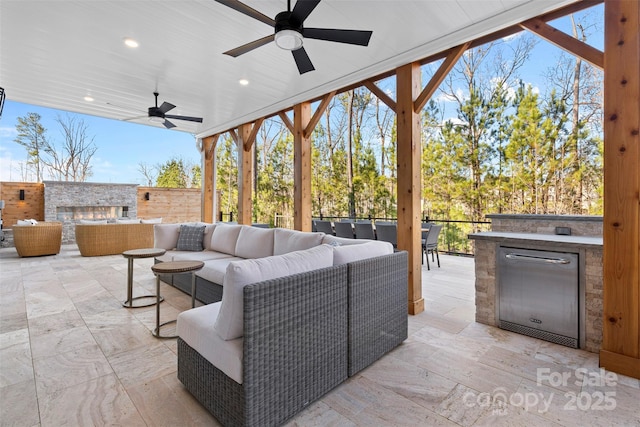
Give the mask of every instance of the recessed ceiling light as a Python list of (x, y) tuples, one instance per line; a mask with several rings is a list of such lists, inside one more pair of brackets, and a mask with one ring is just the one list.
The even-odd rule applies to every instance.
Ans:
[(246, 79), (240, 79), (239, 82), (239, 84), (245, 86), (249, 84), (249, 81)]
[(135, 40), (131, 38), (127, 37), (123, 39), (125, 40), (124, 41), (125, 45), (131, 48), (137, 48), (139, 45), (139, 43)]
[(94, 100), (94, 98), (89, 95), (88, 95), (84, 97), (84, 100), (88, 102), (93, 102)]

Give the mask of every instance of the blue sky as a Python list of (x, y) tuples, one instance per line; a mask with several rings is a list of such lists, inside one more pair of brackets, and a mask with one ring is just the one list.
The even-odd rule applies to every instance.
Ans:
[(91, 162), (93, 173), (90, 182), (146, 184), (143, 176), (138, 170), (138, 165), (143, 162), (151, 166), (161, 164), (175, 157), (194, 164), (200, 164), (200, 154), (195, 145), (195, 138), (192, 134), (117, 120), (106, 119), (93, 116), (78, 114), (6, 100), (0, 121), (0, 181), (23, 181), (23, 175), (19, 164), (25, 162), (27, 156), (25, 148), (13, 141), (17, 137), (16, 126), (18, 117), (23, 117), (32, 112), (40, 114), (42, 125), (46, 128), (49, 141), (62, 143), (63, 139), (60, 126), (55, 119), (60, 116), (64, 121), (66, 115), (75, 116), (83, 120), (87, 128), (87, 134), (94, 137), (94, 143), (98, 148)]
[[(143, 176), (138, 170), (140, 162), (152, 166), (163, 164), (173, 158), (183, 159), (186, 164), (201, 164), (200, 154), (195, 146), (195, 138), (192, 134), (150, 126), (72, 113), (15, 102), (6, 100), (0, 121), (0, 181), (24, 181), (20, 165), (26, 161), (26, 149), (13, 141), (17, 135), (16, 129), (17, 119), (33, 112), (40, 114), (42, 124), (47, 130), (47, 136), (51, 142), (63, 142), (60, 126), (56, 121), (57, 116), (76, 115), (86, 123), (88, 135), (92, 136), (98, 149), (91, 162), (93, 174), (89, 181), (93, 182), (146, 184)], [(546, 69), (554, 64), (561, 51), (549, 43), (540, 39), (530, 59), (522, 72), (524, 80), (537, 88), (545, 82), (542, 76)], [(576, 21), (581, 22), (581, 16), (587, 15), (590, 22), (596, 22), (600, 28), (596, 30), (592, 28), (588, 42), (596, 48), (603, 49), (602, 9), (601, 5), (577, 14)], [(549, 23), (571, 35), (570, 22), (568, 16)]]

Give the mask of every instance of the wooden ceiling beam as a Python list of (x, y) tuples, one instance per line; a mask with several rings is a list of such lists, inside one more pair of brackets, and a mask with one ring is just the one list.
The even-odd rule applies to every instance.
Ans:
[(278, 113), (278, 115), (282, 121), (292, 134), (293, 132), (294, 134), (294, 125), (290, 118), (287, 115), (285, 111), (282, 111)]
[(523, 29), (528, 30), (562, 49), (587, 61), (600, 69), (604, 69), (604, 52), (601, 51), (557, 29), (548, 24), (539, 18), (535, 18), (519, 24)]
[(335, 95), (337, 91), (332, 91), (323, 97), (320, 104), (311, 118), (309, 122), (306, 126), (303, 133), (304, 138), (309, 138), (314, 130), (322, 115)]
[(469, 47), (470, 42), (467, 42), (452, 49), (443, 62), (414, 102), (414, 111), (419, 112), (433, 95), (444, 79), (455, 65), (459, 59)]
[(236, 129), (229, 129), (227, 132), (229, 133), (233, 140), (237, 147), (238, 145), (239, 147), (239, 139)]
[(207, 137), (202, 139), (203, 143), (203, 149), (205, 157), (205, 159), (209, 159), (212, 158), (214, 152), (218, 142), (220, 134), (216, 134), (209, 137)]
[(395, 101), (377, 86), (375, 82), (371, 80), (364, 81), (364, 86), (368, 88), (375, 96), (385, 104), (393, 111), (395, 112), (397, 107), (396, 101)]
[(249, 150), (256, 140), (257, 134), (264, 120), (264, 118), (259, 118), (254, 122), (250, 133), (246, 141), (243, 142), (245, 151), (249, 151)]

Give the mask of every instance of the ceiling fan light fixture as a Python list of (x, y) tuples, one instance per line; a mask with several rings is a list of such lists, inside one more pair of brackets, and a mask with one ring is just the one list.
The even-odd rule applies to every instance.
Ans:
[(302, 47), (303, 43), (303, 37), (301, 33), (295, 30), (287, 29), (278, 31), (275, 35), (275, 41), (276, 45), (282, 49), (291, 51), (296, 50)]

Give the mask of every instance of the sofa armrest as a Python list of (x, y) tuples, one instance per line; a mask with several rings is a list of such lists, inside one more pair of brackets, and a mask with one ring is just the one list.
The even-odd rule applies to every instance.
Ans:
[(249, 285), (244, 288), (244, 330), (243, 385), (245, 390), (246, 420), (247, 425), (265, 425), (278, 424), (292, 416), (342, 382), (347, 378), (348, 343), (347, 338), (347, 265), (321, 269)]
[(348, 263), (349, 303), (349, 377), (368, 366), (407, 339), (408, 333), (407, 293), (408, 289), (408, 255), (406, 251), (400, 251), (392, 254)]

